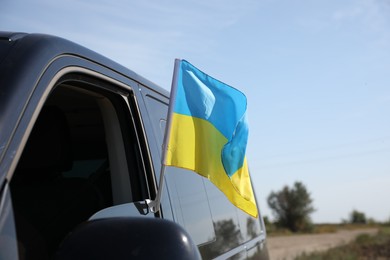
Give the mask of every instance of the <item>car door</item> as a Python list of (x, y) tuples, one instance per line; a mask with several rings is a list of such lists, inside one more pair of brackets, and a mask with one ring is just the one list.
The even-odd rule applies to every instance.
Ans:
[[(20, 117), (20, 121), (6, 152), (14, 152), (7, 177), (10, 182), (11, 201), (5, 196), (4, 210), (0, 212), (12, 227), (12, 214), (8, 214), (12, 202), (18, 244), (19, 258), (48, 259), (54, 255), (63, 238), (77, 226), (99, 211), (113, 206), (151, 198), (149, 189), (152, 171), (143, 132), (136, 98), (133, 87), (138, 85), (129, 78), (118, 75), (113, 71), (92, 62), (76, 57), (59, 58), (50, 63), (36, 86)], [(136, 212), (137, 215), (142, 216), (142, 212)], [(3, 233), (9, 231), (1, 229)]]

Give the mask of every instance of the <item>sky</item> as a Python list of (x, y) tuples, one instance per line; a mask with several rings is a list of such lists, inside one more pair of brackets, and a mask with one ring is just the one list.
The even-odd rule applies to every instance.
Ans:
[(183, 58), (210, 75), (242, 91), (248, 98), (249, 141), (247, 151), (247, 157), (261, 213), (273, 219), (273, 215), (267, 204), (267, 198), (271, 191), (280, 191), (286, 184), (291, 188), (295, 181), (301, 181), (310, 193), (316, 210), (311, 216), (314, 223), (336, 223), (348, 218), (352, 210), (357, 210), (378, 221), (390, 220), (390, 163), (390, 0), (153, 0), (145, 1), (123, 0), (70, 0), (64, 1), (42, 0), (29, 1), (17, 0), (2, 0), (0, 4), (0, 30), (53, 34), (68, 39), (100, 53), (132, 70), (166, 89), (170, 89), (175, 58)]

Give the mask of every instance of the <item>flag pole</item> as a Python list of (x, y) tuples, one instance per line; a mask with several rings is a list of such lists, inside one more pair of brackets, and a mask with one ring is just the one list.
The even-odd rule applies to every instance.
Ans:
[(178, 74), (180, 66), (181, 60), (179, 59), (175, 59), (174, 70), (172, 81), (170, 96), (169, 106), (168, 108), (167, 121), (164, 136), (163, 144), (162, 148), (162, 150), (163, 148), (161, 161), (162, 165), (165, 165), (166, 156), (167, 146), (169, 142), (169, 137), (171, 130), (171, 126), (173, 111), (173, 107), (175, 103), (176, 99), (176, 95), (177, 91), (176, 91), (178, 83)]
[(164, 181), (165, 169), (166, 168), (165, 163), (166, 158), (167, 146), (169, 141), (169, 137), (171, 129), (171, 123), (173, 111), (173, 105), (175, 104), (176, 96), (176, 91), (178, 80), (178, 73), (180, 65), (181, 59), (175, 59), (173, 76), (172, 81), (170, 96), (168, 111), (167, 117), (167, 121), (164, 136), (162, 148), (161, 165), (160, 176), (158, 188), (155, 200), (151, 200), (147, 199), (146, 202), (151, 212), (154, 213), (159, 212)]

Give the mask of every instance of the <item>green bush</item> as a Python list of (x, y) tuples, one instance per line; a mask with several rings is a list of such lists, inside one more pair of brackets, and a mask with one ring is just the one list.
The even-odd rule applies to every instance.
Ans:
[(292, 188), (286, 186), (281, 190), (277, 192), (271, 192), (267, 199), (268, 204), (272, 211), (276, 219), (275, 223), (278, 227), (287, 228), (293, 232), (310, 232), (313, 228), (310, 218), (310, 214), (315, 211), (314, 207), (312, 205), (312, 200), (309, 193), (304, 185), (300, 182), (295, 182)]
[(365, 214), (362, 212), (356, 211), (358, 210), (353, 210), (350, 214), (350, 223), (357, 224), (366, 224), (367, 222), (367, 220)]

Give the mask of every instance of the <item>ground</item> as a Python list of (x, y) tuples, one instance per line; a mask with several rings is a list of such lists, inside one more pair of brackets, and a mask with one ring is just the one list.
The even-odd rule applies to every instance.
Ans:
[(350, 242), (360, 234), (374, 234), (378, 232), (378, 230), (374, 228), (369, 229), (349, 230), (340, 230), (334, 233), (320, 234), (296, 235), (280, 236), (272, 237), (268, 237), (268, 248), (271, 260), (291, 260), (304, 252), (308, 253), (315, 251), (324, 251), (330, 248)]

